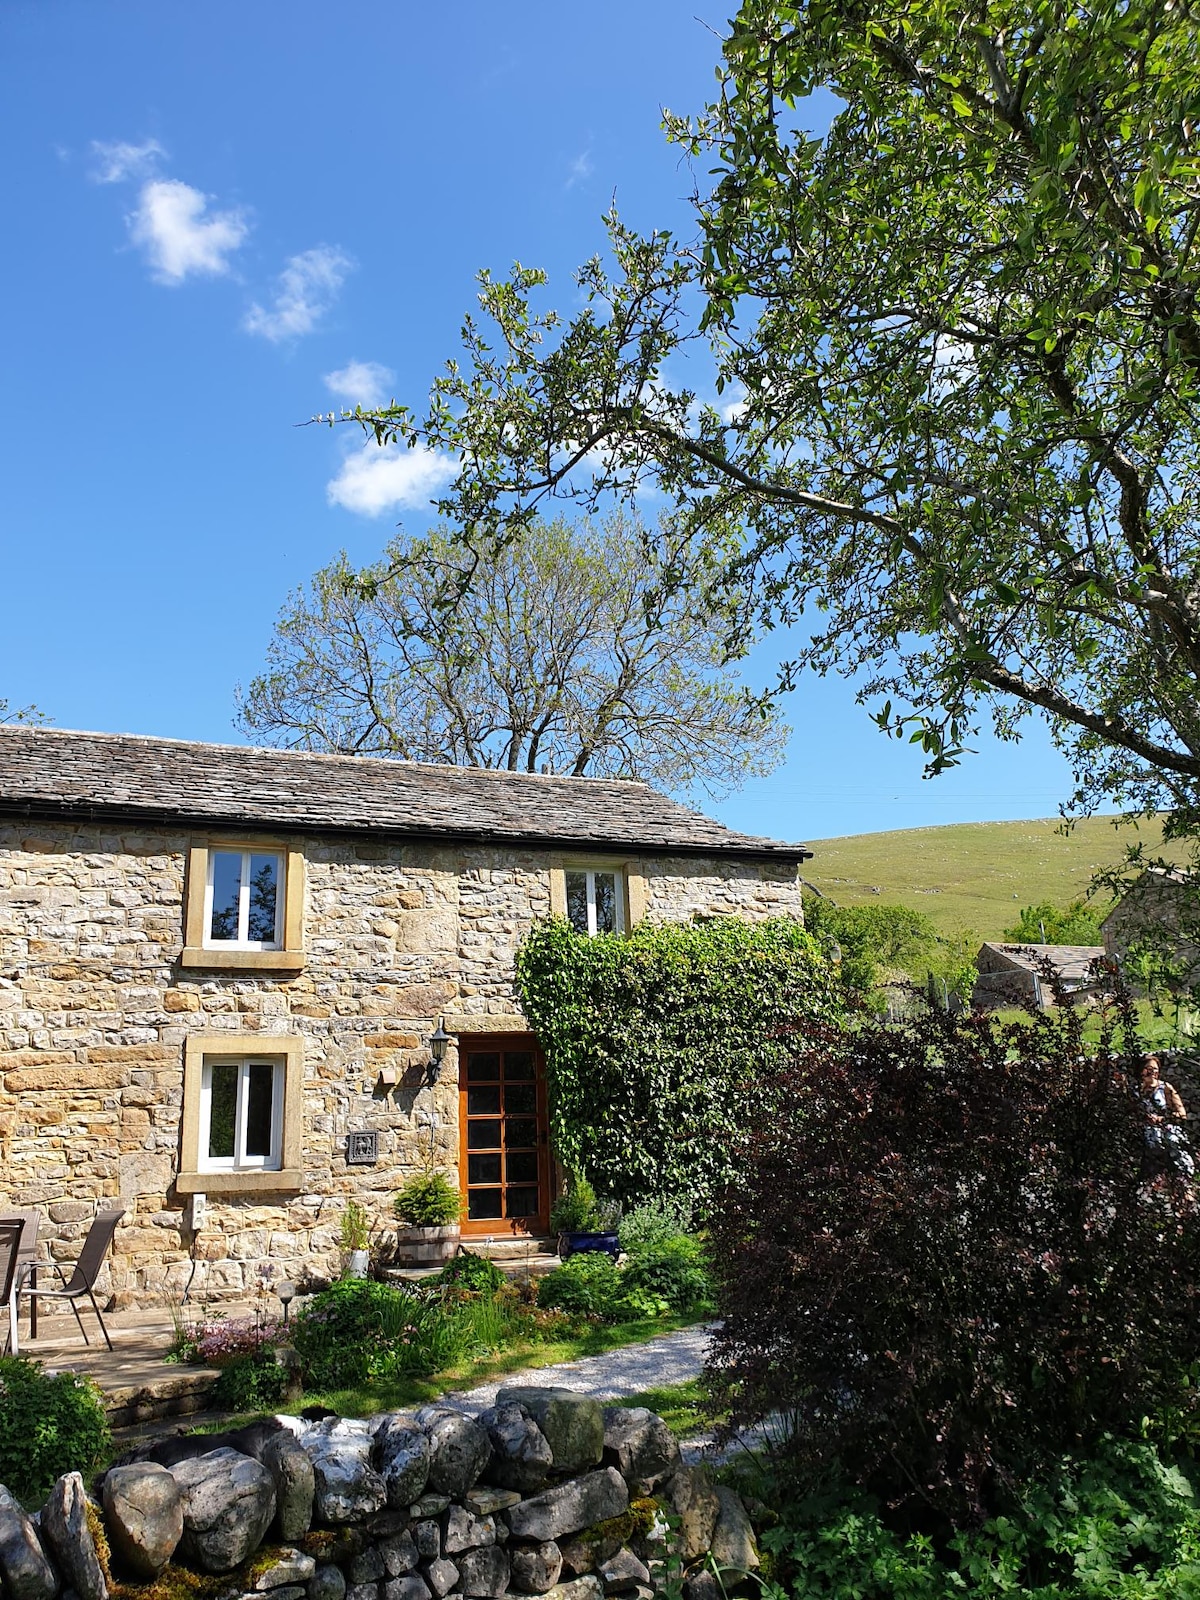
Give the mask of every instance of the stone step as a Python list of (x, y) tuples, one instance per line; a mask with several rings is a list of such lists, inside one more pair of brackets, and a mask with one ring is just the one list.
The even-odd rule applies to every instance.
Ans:
[(533, 1255), (556, 1255), (557, 1241), (553, 1236), (503, 1236), (465, 1238), (461, 1241), (463, 1248), (492, 1260), (501, 1265), (509, 1261), (524, 1260)]

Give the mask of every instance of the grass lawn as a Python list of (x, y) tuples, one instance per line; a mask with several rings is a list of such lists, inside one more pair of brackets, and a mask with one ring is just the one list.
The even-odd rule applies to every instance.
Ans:
[[(1063, 905), (1086, 895), (1092, 872), (1120, 862), (1127, 844), (1142, 841), (1151, 855), (1161, 849), (1161, 828), (1154, 822), (1115, 828), (1111, 816), (1085, 819), (1067, 834), (1058, 833), (1058, 819), (950, 825), (811, 841), (815, 859), (804, 864), (803, 877), (840, 905), (899, 903), (926, 913), (943, 934), (972, 933), (982, 941), (999, 939), (1023, 907), (1045, 901)], [(1174, 845), (1163, 852), (1173, 859), (1180, 849)]]
[(615, 1404), (628, 1408), (643, 1407), (661, 1416), (673, 1433), (680, 1438), (687, 1438), (706, 1431), (724, 1419), (723, 1415), (713, 1416), (703, 1410), (708, 1394), (703, 1375), (698, 1376), (679, 1385), (650, 1389), (629, 1397), (617, 1400)]
[[(559, 1364), (656, 1338), (706, 1319), (693, 1316), (671, 1316), (614, 1324), (592, 1324), (550, 1340), (523, 1340), (426, 1378), (412, 1378), (342, 1390), (304, 1393), (302, 1405), (322, 1405), (345, 1416), (359, 1416), (431, 1402), (449, 1391), (465, 1391), (528, 1368)], [(649, 1401), (638, 1400), (629, 1403), (650, 1405)]]

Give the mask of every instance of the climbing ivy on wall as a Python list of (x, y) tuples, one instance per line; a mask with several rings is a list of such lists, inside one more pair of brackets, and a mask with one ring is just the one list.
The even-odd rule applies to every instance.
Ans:
[(582, 937), (560, 918), (536, 924), (517, 955), (517, 983), (524, 1011), (538, 1035), (546, 1055), (551, 1125), (557, 1154), (568, 1168), (587, 1177), (601, 1194), (614, 1195), (628, 1207), (651, 1199), (686, 1198), (701, 1214), (737, 1174), (743, 1131), (763, 1068), (786, 1057), (796, 1029), (809, 1021), (838, 1015), (837, 987), (821, 945), (791, 918), (750, 923), (731, 918), (689, 924), (641, 925), (627, 936)]

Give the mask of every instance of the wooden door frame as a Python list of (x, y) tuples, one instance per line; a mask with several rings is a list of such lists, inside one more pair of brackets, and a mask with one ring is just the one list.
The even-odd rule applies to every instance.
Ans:
[(459, 1185), (463, 1201), (462, 1237), (466, 1240), (488, 1237), (535, 1237), (534, 1233), (518, 1227), (505, 1217), (469, 1221), (466, 1216), (468, 1192), (467, 1103), (466, 1063), (472, 1053), (529, 1051), (534, 1057), (539, 1159), (539, 1210), (537, 1231), (547, 1233), (555, 1188), (555, 1166), (550, 1147), (544, 1054), (535, 1033), (513, 1032), (461, 1034), (458, 1039)]

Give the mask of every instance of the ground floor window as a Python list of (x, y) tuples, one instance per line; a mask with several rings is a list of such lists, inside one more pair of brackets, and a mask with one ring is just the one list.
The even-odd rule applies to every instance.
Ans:
[(279, 1169), (282, 1164), (282, 1121), (284, 1082), (284, 1062), (276, 1058), (206, 1058), (202, 1070), (199, 1149), (199, 1170)]
[(255, 1038), (253, 1052), (245, 1048), (251, 1041), (233, 1036), (192, 1034), (185, 1042), (183, 1116), (178, 1187), (180, 1193), (291, 1190), (301, 1187), (303, 1039), (290, 1037)]

